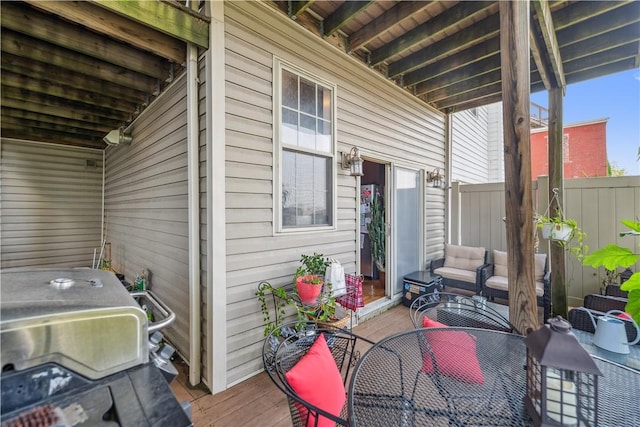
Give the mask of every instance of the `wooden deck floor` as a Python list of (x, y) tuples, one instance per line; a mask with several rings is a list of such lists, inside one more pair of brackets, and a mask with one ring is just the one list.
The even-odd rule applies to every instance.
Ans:
[[(172, 384), (172, 388), (179, 402), (187, 400), (191, 402), (192, 418), (195, 427), (230, 427), (250, 425), (255, 425), (279, 427), (291, 425), (288, 406), (284, 394), (279, 391), (264, 372), (257, 375), (235, 386), (215, 395), (211, 395), (204, 389), (199, 387), (193, 388), (189, 386), (186, 374), (186, 365), (178, 363), (179, 376)], [(409, 317), (408, 308), (402, 305), (398, 305), (362, 323), (354, 328), (354, 332), (373, 341), (377, 341), (389, 335), (413, 328)]]

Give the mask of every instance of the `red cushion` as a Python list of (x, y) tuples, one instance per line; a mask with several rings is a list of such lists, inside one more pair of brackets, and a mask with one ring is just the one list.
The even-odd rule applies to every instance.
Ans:
[[(319, 408), (339, 417), (346, 400), (346, 393), (340, 372), (326, 342), (324, 335), (320, 335), (302, 358), (285, 374), (285, 378), (300, 398)], [(334, 427), (336, 423), (325, 417), (319, 417), (317, 427)], [(307, 419), (307, 409), (301, 405), (297, 405), (302, 420)], [(315, 425), (315, 416), (310, 414), (306, 425)]]
[[(485, 381), (477, 358), (475, 337), (463, 331), (433, 331), (425, 334), (436, 361), (439, 373), (453, 378), (461, 382), (483, 384)], [(427, 352), (424, 353), (422, 371), (426, 373), (433, 373), (434, 371), (431, 354)], [(445, 327), (448, 326), (428, 318), (429, 317), (423, 317), (423, 327)]]
[(632, 318), (633, 317), (629, 314), (625, 312), (618, 314), (618, 316), (617, 317), (628, 320), (631, 320)]

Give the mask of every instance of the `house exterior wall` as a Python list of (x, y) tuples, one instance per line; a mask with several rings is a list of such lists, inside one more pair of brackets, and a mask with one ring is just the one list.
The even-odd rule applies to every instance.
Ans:
[(452, 127), (451, 180), (460, 182), (473, 183), (481, 183), (489, 181), (489, 166), (488, 138), (487, 107), (481, 107), (451, 114)]
[(504, 149), (503, 147), (504, 135), (502, 102), (487, 105), (487, 127), (488, 171), (488, 182), (500, 182), (504, 181)]
[[(564, 168), (564, 178), (601, 177), (607, 176), (606, 127), (607, 118), (586, 123), (578, 123), (565, 126), (563, 130), (564, 138), (563, 144)], [(542, 175), (548, 175), (548, 129), (531, 130), (531, 157), (532, 179)]]
[[(227, 384), (233, 384), (262, 370), (263, 319), (255, 293), (260, 282), (265, 280), (275, 285), (289, 284), (302, 254), (317, 252), (338, 259), (349, 273), (356, 271), (359, 240), (357, 210), (358, 181), (340, 167), (339, 153), (358, 145), (363, 156), (415, 166), (422, 170), (444, 169), (444, 116), (432, 110), (328, 44), (318, 42), (317, 38), (272, 9), (258, 2), (225, 2), (226, 84), (226, 157), (227, 343)], [(337, 182), (337, 229), (333, 231), (274, 235), (274, 154), (273, 73), (274, 56), (337, 85), (337, 133), (338, 153), (334, 165)], [(444, 190), (431, 188), (425, 196), (427, 225), (426, 254), (434, 254), (442, 250), (444, 230)], [(429, 235), (439, 236), (430, 240)]]
[(2, 199), (0, 206), (0, 268), (27, 267), (90, 267), (93, 261), (93, 249), (101, 250), (101, 215), (103, 159), (102, 150), (2, 139), (0, 143), (0, 192)]
[(187, 206), (186, 79), (183, 74), (136, 119), (131, 129), (133, 140), (130, 146), (122, 145), (106, 148), (105, 188), (104, 198), (105, 208), (105, 233), (107, 241), (111, 242), (112, 266), (132, 282), (144, 268), (150, 272), (150, 289), (176, 313), (176, 320), (162, 332), (186, 360), (189, 356), (188, 218)]

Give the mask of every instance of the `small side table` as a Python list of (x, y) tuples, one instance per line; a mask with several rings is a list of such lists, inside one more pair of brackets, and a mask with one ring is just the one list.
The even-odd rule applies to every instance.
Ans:
[(404, 276), (404, 287), (402, 299), (404, 305), (409, 307), (414, 299), (418, 298), (421, 295), (435, 292), (436, 290), (440, 291), (443, 289), (442, 282), (442, 276), (434, 274), (429, 271), (416, 271)]

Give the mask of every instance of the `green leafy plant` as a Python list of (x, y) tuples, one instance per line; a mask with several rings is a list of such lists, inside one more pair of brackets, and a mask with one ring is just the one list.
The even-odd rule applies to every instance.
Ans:
[(297, 268), (295, 278), (296, 278), (302, 275), (309, 275), (322, 276), (325, 274), (326, 268), (330, 265), (330, 261), (321, 254), (313, 252), (315, 253), (312, 255), (308, 255), (302, 254), (300, 262), (304, 265)]
[(550, 224), (552, 227), (565, 225), (571, 229), (570, 233), (567, 240), (553, 240), (553, 243), (561, 247), (566, 251), (571, 253), (580, 261), (582, 261), (589, 251), (589, 246), (585, 243), (588, 237), (587, 233), (583, 232), (575, 219), (565, 217), (559, 209), (558, 209), (555, 216), (536, 216), (536, 224), (537, 228), (542, 229), (545, 225)]
[(371, 222), (367, 224), (367, 228), (371, 244), (374, 261), (380, 271), (385, 271), (385, 233), (384, 210), (380, 194), (376, 194), (373, 198), (371, 205)]
[[(583, 264), (596, 268), (601, 266), (610, 271), (615, 271), (619, 268), (627, 268), (638, 262), (640, 258), (640, 254), (634, 252), (627, 248), (614, 244), (610, 244), (593, 252), (584, 258)], [(626, 312), (632, 316), (636, 322), (640, 322), (640, 272), (635, 272), (629, 279), (622, 284), (620, 289), (628, 292), (628, 302), (625, 307)], [(621, 223), (631, 230), (631, 232), (622, 232), (621, 236), (640, 234), (640, 222), (627, 220), (623, 220)]]
[[(296, 308), (297, 314), (298, 326), (309, 319), (326, 322), (333, 320), (336, 312), (336, 300), (332, 295), (330, 283), (325, 283), (317, 304), (309, 305), (301, 304), (294, 287), (288, 286), (281, 286), (275, 287), (267, 282), (261, 282), (256, 292), (264, 322), (264, 337), (273, 331), (279, 331), (279, 327), (284, 323), (287, 314), (285, 309), (288, 305)], [(311, 255), (302, 255), (300, 261), (302, 265), (297, 267), (294, 277), (294, 282), (299, 277), (303, 277), (306, 283), (321, 285), (323, 281), (322, 276), (330, 262), (323, 254), (315, 253)], [(267, 302), (269, 295), (273, 295), (274, 316)]]

